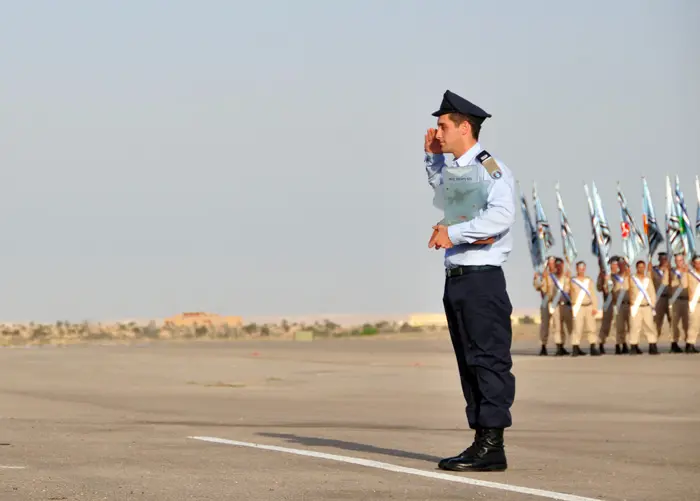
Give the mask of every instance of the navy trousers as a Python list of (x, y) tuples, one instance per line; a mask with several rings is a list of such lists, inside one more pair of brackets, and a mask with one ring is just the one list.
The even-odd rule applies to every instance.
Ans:
[(461, 275), (446, 278), (443, 301), (454, 351), (457, 361), (463, 394), (466, 401), (466, 415), (470, 428), (509, 428), (512, 424), (510, 409), (515, 397), (515, 378), (511, 371), (512, 367), (511, 349), (512, 339), (511, 313), (512, 307), (507, 293), (504, 273), (499, 266), (485, 270), (467, 270)]

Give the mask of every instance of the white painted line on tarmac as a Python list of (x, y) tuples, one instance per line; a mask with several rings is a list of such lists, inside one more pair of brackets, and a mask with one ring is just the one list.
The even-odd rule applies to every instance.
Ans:
[(202, 441), (287, 453), (360, 465), (400, 473), (404, 473), (441, 480), (506, 491), (552, 499), (560, 501), (602, 501), (598, 498), (591, 498), (562, 493), (481, 480), (451, 474), (428, 471), (400, 466), (371, 460), (330, 454), (312, 451), (236, 441), (214, 437), (198, 436), (190, 436), (188, 438)]
[(27, 467), (23, 466), (16, 466), (0, 465), (0, 469), (24, 469)]

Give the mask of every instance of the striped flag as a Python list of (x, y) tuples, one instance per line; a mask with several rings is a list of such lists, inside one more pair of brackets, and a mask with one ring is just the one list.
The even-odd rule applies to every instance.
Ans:
[(676, 212), (679, 218), (680, 226), (680, 232), (686, 259), (689, 262), (695, 254), (695, 250), (696, 246), (691, 223), (682, 192), (680, 188), (679, 178), (676, 175), (675, 186), (675, 192)]
[(544, 265), (544, 259), (543, 252), (540, 252), (540, 241), (535, 226), (532, 221), (526, 199), (520, 188), (520, 184), (518, 182), (518, 189), (520, 193), (521, 209), (524, 222), (525, 232), (528, 243), (532, 265), (535, 270), (541, 270)]
[(563, 251), (567, 264), (571, 265), (575, 260), (578, 254), (575, 243), (573, 234), (562, 201), (559, 190), (559, 183), (556, 183), (555, 190), (558, 210), (559, 214)]
[(555, 243), (548, 221), (538, 195), (535, 183), (533, 183), (533, 199), (535, 211), (535, 223), (539, 245), (539, 250), (542, 262), (546, 262), (546, 253)]
[(676, 211), (676, 207), (675, 198), (671, 188), (670, 178), (666, 175), (666, 237), (667, 251), (670, 260), (675, 254), (684, 253), (684, 246), (681, 234), (681, 226), (680, 219)]
[(584, 184), (584, 188), (586, 195), (589, 211), (589, 216), (591, 220), (592, 234), (592, 252), (598, 259), (600, 269), (607, 275), (610, 273), (609, 265), (608, 261), (609, 257), (609, 252), (604, 243), (602, 235), (600, 222), (592, 199), (587, 185)]
[(617, 196), (621, 211), (621, 231), (623, 251), (629, 265), (634, 266), (635, 260), (644, 253), (648, 245), (644, 235), (637, 226), (630, 212), (625, 197), (618, 183)]
[[(594, 181), (592, 184), (593, 196), (593, 201), (597, 223), (600, 229), (601, 240), (605, 256), (610, 256), (612, 239), (610, 227), (605, 216), (601, 199)], [(597, 247), (592, 249), (594, 255), (598, 255)]]
[(663, 235), (657, 223), (657, 222), (650, 193), (646, 179), (643, 176), (643, 217), (642, 215), (644, 232), (648, 245), (648, 254), (650, 259), (655, 253), (657, 249), (664, 240)]

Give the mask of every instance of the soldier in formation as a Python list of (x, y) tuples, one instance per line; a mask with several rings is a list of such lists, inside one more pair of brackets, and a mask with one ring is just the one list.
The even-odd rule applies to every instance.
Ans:
[[(572, 356), (586, 355), (580, 346), (584, 334), (588, 338), (590, 354), (595, 356), (605, 354), (605, 345), (614, 326), (615, 332), (615, 354), (642, 354), (639, 344), (643, 335), (649, 345), (648, 354), (659, 354), (658, 343), (666, 318), (671, 331), (671, 353), (698, 353), (696, 345), (700, 330), (700, 255), (694, 256), (690, 266), (686, 265), (683, 253), (673, 256), (675, 266), (671, 266), (667, 254), (662, 252), (659, 256), (657, 267), (643, 260), (636, 261), (632, 272), (625, 257), (615, 256), (610, 258), (610, 276), (599, 273), (595, 287), (586, 273), (586, 265), (582, 260), (576, 264), (576, 277), (571, 278), (569, 271), (564, 269), (564, 262), (559, 256), (548, 262), (548, 270), (542, 275), (536, 274), (533, 283), (534, 288), (539, 291), (547, 305), (542, 311), (542, 321), (540, 336), (542, 344), (540, 355), (547, 355), (546, 347), (550, 332), (557, 346), (556, 356), (569, 355), (565, 348), (567, 332), (571, 334)], [(598, 308), (597, 292), (603, 294), (602, 320), (599, 331), (595, 332), (595, 318)]]

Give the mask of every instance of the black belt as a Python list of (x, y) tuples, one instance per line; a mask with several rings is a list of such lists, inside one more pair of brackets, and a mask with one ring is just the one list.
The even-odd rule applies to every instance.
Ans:
[(493, 271), (502, 269), (500, 266), (488, 265), (468, 265), (464, 266), (459, 266), (451, 268), (446, 268), (446, 276), (449, 277), (461, 276), (472, 273), (476, 272)]

